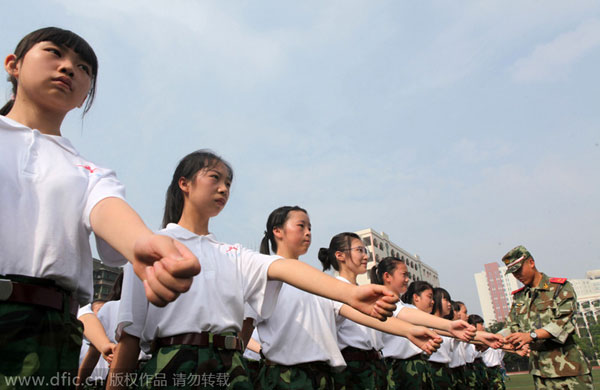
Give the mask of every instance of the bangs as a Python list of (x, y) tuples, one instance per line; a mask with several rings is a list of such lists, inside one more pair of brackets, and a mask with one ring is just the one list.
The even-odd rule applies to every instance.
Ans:
[(95, 79), (98, 69), (98, 62), (95, 53), (89, 44), (81, 37), (71, 31), (53, 27), (48, 27), (37, 30), (29, 34), (20, 42), (15, 51), (15, 53), (19, 58), (26, 53), (31, 47), (37, 43), (47, 41), (52, 42), (57, 45), (67, 47), (71, 49), (81, 57), (81, 59), (88, 63), (92, 69), (92, 74)]

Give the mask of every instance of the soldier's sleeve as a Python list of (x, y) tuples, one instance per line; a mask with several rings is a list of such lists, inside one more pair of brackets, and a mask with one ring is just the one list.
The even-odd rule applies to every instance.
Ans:
[(544, 325), (542, 328), (551, 334), (555, 342), (564, 343), (569, 335), (576, 330), (573, 323), (572, 318), (576, 311), (576, 296), (572, 286), (568, 281), (564, 285), (556, 287), (561, 289), (554, 300), (555, 304), (555, 310), (547, 310), (548, 318), (543, 320)]

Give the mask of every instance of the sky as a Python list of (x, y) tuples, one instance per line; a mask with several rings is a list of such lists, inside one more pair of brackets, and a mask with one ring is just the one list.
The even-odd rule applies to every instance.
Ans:
[[(197, 149), (210, 148), (232, 164), (235, 174), (230, 200), (224, 211), (211, 221), (210, 228), (222, 241), (258, 248), (269, 212), (282, 205), (300, 205), (308, 210), (313, 228), (313, 244), (302, 260), (318, 268), (316, 254), (336, 233), (370, 228), (387, 233), (392, 241), (439, 271), (441, 285), (457, 300), (465, 301), (470, 313), (481, 313), (473, 275), (517, 245), (529, 248), (539, 269), (555, 277), (584, 278), (587, 270), (600, 268), (600, 76), (600, 3), (593, 1), (301, 1), (125, 1), (23, 0), (3, 4), (4, 19), (0, 25), (0, 52), (9, 55), (23, 36), (39, 27), (56, 26), (72, 30), (86, 39), (97, 53), (100, 65), (96, 99), (90, 113), (72, 112), (61, 129), (84, 156), (102, 166), (113, 168), (126, 187), (128, 200), (153, 230), (160, 227), (166, 187), (180, 158)], [(10, 98), (9, 82), (0, 83), (0, 98)]]

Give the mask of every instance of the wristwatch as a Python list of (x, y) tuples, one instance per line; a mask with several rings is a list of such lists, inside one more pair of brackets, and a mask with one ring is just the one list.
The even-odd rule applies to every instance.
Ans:
[(529, 334), (533, 341), (536, 341), (538, 338), (538, 336), (534, 329), (533, 331), (532, 330)]

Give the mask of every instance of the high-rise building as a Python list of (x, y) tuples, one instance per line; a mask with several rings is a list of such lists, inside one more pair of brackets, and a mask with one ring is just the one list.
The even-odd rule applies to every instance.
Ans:
[(387, 234), (383, 232), (379, 233), (370, 228), (355, 232), (362, 240), (369, 253), (370, 258), (367, 266), (368, 270), (366, 274), (357, 276), (357, 284), (363, 284), (370, 283), (368, 276), (370, 269), (384, 258), (390, 256), (399, 258), (405, 262), (407, 266), (410, 281), (424, 280), (430, 283), (435, 287), (440, 287), (439, 278), (436, 270), (422, 261), (418, 255), (409, 253), (398, 245), (392, 242)]
[(104, 300), (108, 297), (117, 278), (122, 271), (122, 268), (111, 267), (104, 264), (97, 259), (93, 259), (93, 275), (94, 291), (93, 300)]
[[(576, 330), (579, 337), (587, 340), (590, 344), (594, 345), (594, 341), (591, 336), (590, 327), (600, 323), (600, 269), (586, 272), (587, 279), (570, 279), (577, 296), (577, 312), (575, 316)], [(596, 356), (596, 360), (595, 364), (599, 363), (598, 359), (600, 356)]]
[(505, 275), (506, 267), (493, 263), (484, 264), (484, 271), (474, 275), (476, 283), (481, 307), (484, 320), (487, 326), (495, 322), (500, 322), (505, 320), (509, 313), (512, 302), (512, 291), (517, 290), (519, 286), (517, 281), (512, 274)]

